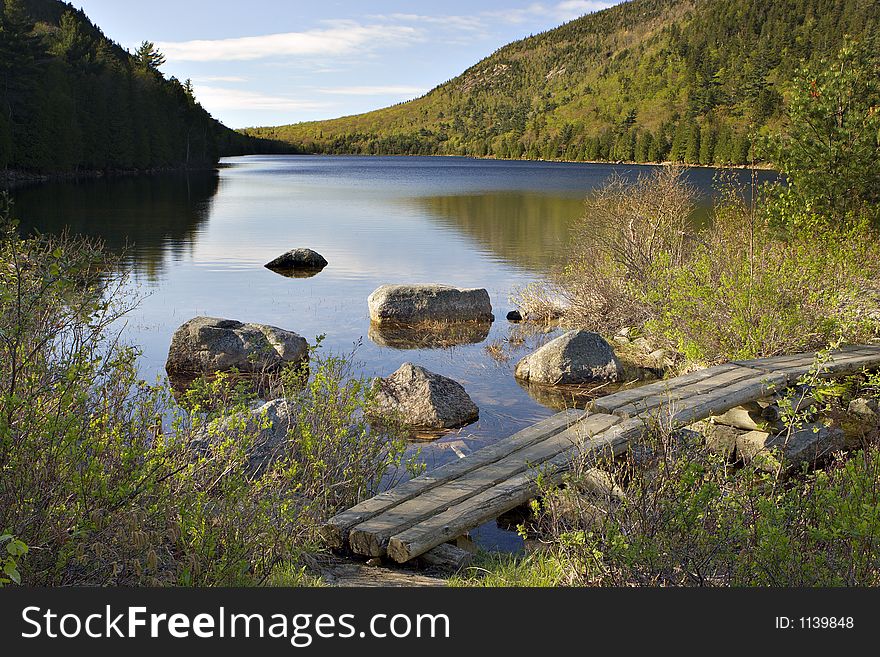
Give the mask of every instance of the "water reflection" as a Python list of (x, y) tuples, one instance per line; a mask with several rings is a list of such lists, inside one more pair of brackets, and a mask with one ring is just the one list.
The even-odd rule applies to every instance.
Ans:
[(169, 259), (178, 260), (190, 252), (210, 213), (211, 202), (218, 189), (218, 177), (215, 171), (195, 173), (160, 175), (49, 183), (16, 188), (12, 193), (15, 203), (15, 214), (20, 219), (22, 232), (58, 234), (66, 230), (73, 234), (101, 239), (109, 250), (116, 253), (125, 252), (136, 273), (154, 281), (160, 279)]
[(399, 324), (379, 324), (371, 323), (368, 333), (370, 339), (375, 345), (401, 350), (434, 349), (443, 349), (470, 344), (480, 344), (486, 340), (492, 327), (492, 322), (452, 322), (409, 325)]
[(409, 199), (417, 208), (445, 227), (453, 229), (468, 236), (484, 251), (491, 253), (507, 263), (532, 271), (545, 272), (553, 268), (558, 262), (558, 255), (568, 242), (571, 222), (583, 214), (583, 193), (576, 196), (551, 195), (534, 192), (517, 192), (506, 190), (479, 194), (428, 196)]

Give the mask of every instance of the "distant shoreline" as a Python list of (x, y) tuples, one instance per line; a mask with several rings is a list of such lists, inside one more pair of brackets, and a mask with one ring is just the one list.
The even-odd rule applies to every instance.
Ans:
[(69, 182), (104, 179), (109, 179), (181, 173), (198, 173), (218, 170), (218, 163), (210, 166), (200, 167), (168, 167), (147, 169), (81, 170), (70, 172), (53, 172), (41, 173), (12, 169), (0, 171), (0, 185), (7, 187), (13, 187), (30, 184), (56, 182)]
[[(180, 173), (199, 173), (218, 170), (224, 166), (221, 162), (211, 166), (201, 167), (174, 167), (147, 169), (103, 170), (81, 170), (73, 172), (59, 172), (39, 173), (12, 169), (0, 171), (0, 186), (10, 188), (23, 185), (56, 182), (68, 182), (162, 175)], [(292, 155), (302, 155), (310, 157), (374, 157), (407, 158), (423, 157), (436, 158), (457, 158), (480, 161), (562, 163), (566, 164), (589, 164), (611, 166), (680, 166), (684, 168), (701, 168), (725, 170), (750, 170), (773, 171), (773, 167), (766, 163), (758, 163), (750, 165), (718, 165), (688, 164), (669, 161), (661, 162), (613, 161), (589, 160), (552, 160), (542, 159), (485, 157), (466, 155), (433, 154), (427, 155), (393, 154), (361, 154), (357, 153), (339, 154), (317, 153), (301, 153)], [(265, 156), (284, 155), (276, 153), (254, 153), (226, 157)]]
[[(412, 158), (418, 157), (433, 158), (459, 158), (463, 159), (514, 162), (534, 162), (584, 164), (593, 164), (617, 166), (680, 166), (686, 168), (705, 168), (718, 169), (775, 171), (774, 167), (766, 162), (736, 165), (683, 163), (670, 161), (655, 162), (622, 161), (600, 160), (580, 160), (531, 158), (503, 158), (492, 156), (459, 155), (453, 154), (391, 154), (387, 153), (379, 154), (351, 153), (293, 153), (285, 155), (300, 155), (314, 157), (379, 157)], [(263, 156), (280, 154), (274, 153), (253, 153), (248, 155)]]

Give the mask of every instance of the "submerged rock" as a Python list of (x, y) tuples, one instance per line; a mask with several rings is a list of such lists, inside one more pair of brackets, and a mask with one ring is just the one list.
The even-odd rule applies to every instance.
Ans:
[(271, 326), (241, 322), (234, 320), (205, 317), (196, 317), (179, 327), (172, 338), (165, 370), (170, 374), (208, 374), (236, 369), (240, 372), (260, 373), (279, 369), (285, 365), (302, 363), (308, 360), (308, 342), (296, 333)]
[(472, 321), (489, 322), (494, 321), (489, 293), (484, 289), (461, 289), (443, 285), (384, 285), (373, 292), (368, 299), (371, 321), (376, 324), (387, 323), (414, 324), (433, 321), (452, 322)]
[(326, 267), (328, 263), (326, 259), (315, 251), (305, 248), (298, 248), (281, 255), (265, 265), (266, 268), (288, 276), (312, 276), (318, 273)]
[(600, 335), (583, 330), (575, 330), (555, 339), (521, 360), (516, 366), (515, 375), (518, 379), (549, 385), (573, 385), (592, 382), (617, 382), (623, 373), (623, 369), (612, 348)]
[(462, 385), (453, 380), (431, 372), (422, 367), (405, 362), (391, 377), (376, 380), (376, 399), (377, 409), (380, 414), (396, 414), (407, 427), (417, 430), (436, 430), (457, 428), (478, 420), (479, 410)]

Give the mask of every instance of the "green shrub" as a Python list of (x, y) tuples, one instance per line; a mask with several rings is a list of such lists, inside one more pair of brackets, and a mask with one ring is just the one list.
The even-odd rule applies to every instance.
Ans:
[(690, 360), (705, 361), (731, 360), (815, 350), (835, 339), (857, 344), (876, 334), (878, 324), (867, 314), (852, 313), (854, 303), (874, 304), (870, 298), (863, 298), (878, 270), (877, 236), (867, 224), (810, 230), (806, 227), (785, 229), (777, 225), (768, 209), (774, 207), (777, 189), (768, 190), (753, 204), (746, 202), (746, 191), (729, 187), (712, 214), (712, 224), (701, 233), (701, 239), (686, 263), (676, 266), (665, 253), (658, 255), (651, 285), (645, 289), (645, 298), (653, 311), (648, 328), (673, 342)]
[(7, 219), (0, 245), (0, 412), (0, 527), (30, 549), (0, 564), (9, 578), (30, 585), (243, 585), (303, 579), (300, 558), (305, 551), (322, 549), (316, 527), (341, 507), (351, 505), (393, 480), (402, 459), (404, 440), (394, 425), (369, 425), (365, 412), (373, 401), (370, 384), (352, 375), (349, 358), (313, 356), (309, 380), (303, 385), (301, 372), (289, 372), (282, 382), (291, 418), (287, 439), (274, 462), (257, 472), (249, 464), (250, 451), (266, 421), (249, 422), (251, 396), (234, 388), (228, 376), (202, 382), (177, 405), (164, 385), (149, 385), (138, 378), (137, 351), (122, 344), (113, 323), (128, 308), (124, 273), (94, 244), (66, 238), (19, 239)]
[(584, 217), (573, 226), (567, 263), (555, 279), (565, 303), (567, 320), (576, 325), (609, 333), (626, 326), (639, 326), (652, 316), (652, 308), (646, 303), (645, 292), (652, 287), (659, 258), (672, 267), (686, 262), (693, 245), (694, 232), (690, 220), (696, 197), (696, 191), (682, 180), (682, 169), (664, 166), (630, 186), (623, 178), (614, 177), (587, 200)]
[(489, 582), (543, 582), (548, 585), (618, 586), (878, 586), (880, 580), (880, 449), (876, 444), (845, 458), (839, 457), (828, 468), (785, 480), (748, 468), (736, 469), (721, 457), (708, 454), (698, 437), (664, 436), (661, 431), (648, 439), (640, 456), (608, 468), (624, 495), (621, 502), (583, 484), (584, 470), (569, 477), (566, 488), (546, 491), (538, 523), (545, 549), (527, 558), (482, 564), (488, 572), (471, 571), (460, 584), (471, 585)]

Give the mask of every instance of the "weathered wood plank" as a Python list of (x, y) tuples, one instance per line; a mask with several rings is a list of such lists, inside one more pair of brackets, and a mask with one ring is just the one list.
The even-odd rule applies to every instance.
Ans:
[[(788, 369), (803, 367), (805, 373), (813, 366), (817, 358), (817, 353), (802, 353), (796, 354), (744, 361), (737, 361), (736, 364), (746, 367), (750, 367), (767, 372), (773, 372)], [(880, 346), (874, 345), (859, 345), (846, 347), (832, 352), (831, 357), (833, 361), (842, 361), (852, 357), (876, 357), (880, 360)]]
[(516, 452), (500, 460), (469, 472), (457, 478), (426, 491), (383, 512), (351, 528), (348, 539), (349, 546), (355, 553), (373, 557), (384, 556), (387, 544), (391, 536), (423, 520), (501, 483), (528, 469), (544, 462), (620, 422), (620, 418), (609, 415), (592, 415), (569, 429)]
[[(349, 532), (354, 550), (376, 557), (386, 553), (403, 563), (526, 501), (536, 494), (538, 471), (551, 483), (561, 480), (574, 456), (587, 448), (588, 458), (599, 459), (601, 454), (618, 454), (651, 423), (658, 421), (664, 426), (674, 429), (778, 393), (815, 367), (816, 354), (805, 353), (731, 363), (696, 372), (678, 378), (615, 393), (594, 402), (593, 411), (618, 416), (596, 415), (569, 429), (578, 418), (561, 414), (455, 463), (445, 466), (354, 507), (330, 520), (325, 532), (332, 546), (341, 546)], [(880, 345), (856, 345), (836, 351), (820, 372), (824, 378), (880, 367)], [(579, 431), (597, 434), (585, 445), (574, 446)], [(621, 423), (602, 431), (602, 422)]]
[(738, 369), (735, 364), (726, 364), (692, 372), (674, 379), (660, 381), (624, 391), (619, 392), (597, 399), (593, 403), (593, 409), (598, 412), (605, 413), (614, 413), (617, 408), (641, 399), (666, 392), (674, 387), (683, 386), (702, 381), (727, 371)]
[(428, 566), (456, 572), (468, 566), (473, 560), (474, 555), (470, 552), (448, 543), (444, 543), (426, 552), (419, 557), (422, 562)]
[(688, 398), (713, 392), (744, 380), (756, 379), (766, 375), (762, 372), (748, 368), (736, 367), (704, 380), (680, 387), (676, 386), (663, 393), (648, 397), (617, 408), (615, 414), (625, 417), (634, 417), (666, 404), (682, 401)]
[(348, 532), (352, 527), (423, 492), (456, 478), (468, 472), (505, 457), (512, 453), (568, 429), (587, 415), (583, 410), (570, 409), (545, 419), (499, 442), (475, 452), (466, 458), (447, 464), (377, 495), (331, 518), (322, 529), (322, 533), (329, 546), (336, 549), (344, 547)]
[(731, 408), (755, 401), (779, 389), (787, 384), (787, 377), (783, 374), (765, 374), (759, 380), (749, 379), (735, 383), (728, 387), (705, 395), (697, 395), (684, 400), (668, 409), (666, 421), (673, 428), (680, 428), (714, 415), (718, 415)]
[(643, 434), (644, 425), (639, 418), (629, 420), (602, 433), (582, 447), (567, 450), (545, 463), (543, 467), (526, 471), (419, 523), (392, 537), (387, 548), (388, 555), (397, 562), (403, 563), (445, 542), (534, 498), (538, 493), (538, 477), (548, 484), (558, 484), (568, 471), (574, 458), (583, 458), (589, 463), (596, 464), (602, 459), (618, 455), (626, 451), (630, 441)]

